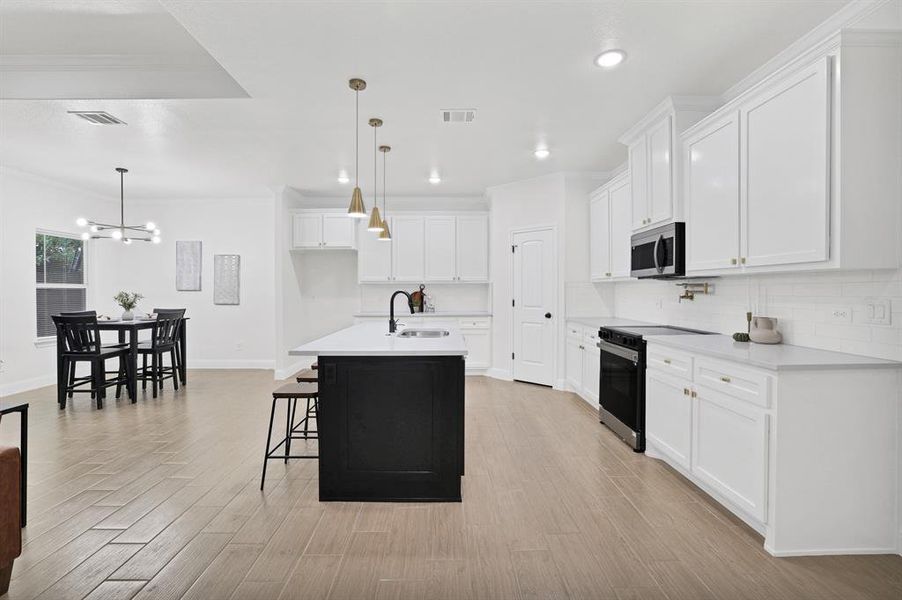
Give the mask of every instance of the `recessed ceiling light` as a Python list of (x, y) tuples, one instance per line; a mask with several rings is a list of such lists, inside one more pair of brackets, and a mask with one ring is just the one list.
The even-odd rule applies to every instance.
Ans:
[(543, 160), (550, 156), (550, 150), (541, 146), (540, 148), (536, 148), (534, 152), (534, 156), (539, 160)]
[(432, 173), (429, 178), (428, 180), (430, 184), (436, 185), (440, 183), (442, 181), (440, 176), (436, 173)]
[(350, 182), (350, 179), (347, 173), (343, 171), (341, 171), (338, 176), (337, 178), (337, 182), (341, 184), (346, 184)]
[(610, 49), (604, 51), (595, 58), (595, 64), (600, 67), (605, 68), (612, 68), (617, 66), (625, 60), (626, 56), (625, 50), (617, 49)]

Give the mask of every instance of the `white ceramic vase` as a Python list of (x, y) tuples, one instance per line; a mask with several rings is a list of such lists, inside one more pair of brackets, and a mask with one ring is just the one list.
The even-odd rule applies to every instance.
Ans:
[(776, 328), (777, 322), (776, 318), (754, 316), (752, 319), (749, 337), (752, 342), (763, 344), (778, 344), (782, 342), (782, 336)]
[(132, 311), (130, 310), (125, 310), (122, 315), (121, 318), (122, 321), (130, 321), (134, 319), (134, 315)]

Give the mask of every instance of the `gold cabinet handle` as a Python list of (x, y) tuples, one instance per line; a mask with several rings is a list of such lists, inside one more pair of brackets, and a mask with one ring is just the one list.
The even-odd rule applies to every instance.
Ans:
[(732, 258), (731, 260), (731, 264), (734, 265), (735, 265), (739, 262), (738, 261), (736, 258)]
[(685, 394), (683, 395), (689, 396), (690, 394), (690, 390), (688, 388), (684, 388), (683, 393)]
[(731, 382), (731, 378), (726, 376), (722, 376), (721, 375), (720, 380), (725, 383), (729, 383)]
[(605, 276), (609, 277), (612, 275), (610, 274), (612, 273), (608, 272), (604, 274), (606, 275)]
[(671, 364), (671, 360), (669, 359), (663, 359), (663, 361), (664, 363), (669, 365)]
[(742, 264), (746, 264), (746, 257), (743, 257), (740, 259), (741, 263)]
[(692, 392), (691, 390), (691, 396), (692, 398), (696, 398), (697, 396), (697, 392), (693, 390)]

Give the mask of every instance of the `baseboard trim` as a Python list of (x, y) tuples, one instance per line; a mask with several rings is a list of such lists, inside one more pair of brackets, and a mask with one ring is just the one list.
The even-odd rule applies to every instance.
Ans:
[(486, 371), (486, 375), (493, 378), (506, 381), (513, 381), (512, 373), (508, 370), (495, 368), (491, 368)]
[(283, 380), (300, 371), (307, 367), (315, 361), (315, 359), (306, 358), (303, 360), (299, 360), (285, 367), (276, 369), (274, 371), (274, 380)]
[(37, 389), (55, 384), (56, 378), (54, 375), (46, 375), (33, 378), (7, 383), (0, 385), (0, 397), (4, 397)]
[(775, 557), (821, 556), (844, 555), (869, 555), (896, 554), (895, 549), (889, 548), (848, 548), (826, 549), (793, 550), (783, 551), (775, 551), (766, 543), (764, 547), (767, 552)]

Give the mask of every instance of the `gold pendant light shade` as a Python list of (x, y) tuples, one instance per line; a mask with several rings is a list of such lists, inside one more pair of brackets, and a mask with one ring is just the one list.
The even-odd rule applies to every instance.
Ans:
[(348, 216), (354, 218), (366, 218), (367, 215), (363, 199), (362, 193), (359, 187), (355, 187), (353, 191), (351, 202), (348, 211)]
[(387, 221), (383, 221), (383, 228), (380, 234), (377, 239), (380, 241), (391, 241), (391, 235)]
[(352, 78), (349, 82), (349, 86), (355, 93), (355, 185), (348, 211), (348, 216), (352, 218), (362, 219), (367, 217), (367, 213), (363, 199), (362, 193), (359, 187), (359, 92), (366, 88), (366, 82), (358, 78)]
[(377, 169), (377, 129), (383, 125), (382, 119), (376, 118), (370, 118), (368, 124), (373, 127), (374, 135), (374, 203), (371, 213), (367, 229), (371, 232), (381, 232), (383, 229), (383, 222), (378, 208), (377, 191), (378, 186)]
[[(383, 156), (383, 209), (387, 214), (386, 197), (385, 193), (386, 185), (386, 163), (387, 153), (391, 151), (391, 146), (383, 145), (378, 147), (379, 152), (381, 152)], [(377, 239), (380, 241), (392, 241), (391, 234), (388, 223), (383, 214), (382, 226), (382, 230)]]
[(379, 232), (383, 231), (384, 223), (381, 217), (378, 207), (374, 206), (372, 209), (368, 226), (368, 231), (375, 232)]

